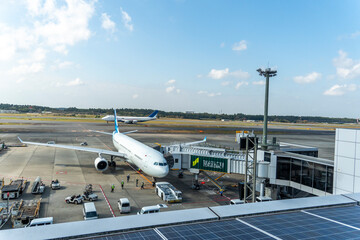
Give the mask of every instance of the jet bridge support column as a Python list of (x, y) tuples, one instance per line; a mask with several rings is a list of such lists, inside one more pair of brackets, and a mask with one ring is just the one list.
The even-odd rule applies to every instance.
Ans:
[[(256, 194), (256, 174), (257, 152), (257, 144), (256, 140), (252, 141), (247, 135), (246, 138), (246, 148), (245, 165), (245, 169), (244, 190), (244, 200), (246, 204), (246, 201), (251, 199), (252, 202), (255, 202)], [(249, 156), (252, 160), (253, 161), (249, 161)], [(250, 192), (250, 194), (248, 194), (248, 189)], [(249, 147), (251, 144), (252, 148)], [(254, 153), (251, 155), (249, 154)]]

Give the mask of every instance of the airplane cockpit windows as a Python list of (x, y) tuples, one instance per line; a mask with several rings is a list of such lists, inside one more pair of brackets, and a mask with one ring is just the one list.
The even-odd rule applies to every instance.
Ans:
[(167, 163), (155, 162), (154, 161), (154, 165), (156, 166), (160, 165), (158, 166), (167, 166)]

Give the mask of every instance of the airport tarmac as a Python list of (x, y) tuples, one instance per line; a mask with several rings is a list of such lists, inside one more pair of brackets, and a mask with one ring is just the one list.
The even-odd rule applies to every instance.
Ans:
[[(164, 203), (155, 193), (150, 177), (140, 175), (132, 166), (125, 162), (117, 162), (116, 170), (109, 169), (103, 173), (98, 172), (94, 167), (94, 161), (98, 154), (85, 152), (36, 146), (12, 147), (0, 152), (0, 178), (5, 178), (5, 183), (9, 183), (10, 179), (24, 178), (30, 180), (30, 184), (22, 198), (27, 199), (42, 198), (40, 217), (54, 216), (54, 223), (77, 221), (83, 220), (82, 211), (82, 205), (66, 204), (64, 198), (73, 194), (81, 194), (86, 184), (93, 184), (94, 191), (100, 198), (95, 204), (100, 218), (121, 216), (116, 202), (121, 198), (125, 197), (129, 199), (132, 206), (131, 214), (135, 214), (144, 206), (154, 205)], [(17, 136), (27, 141), (42, 142), (54, 141), (59, 144), (71, 144), (77, 146), (82, 142), (86, 141), (90, 147), (116, 150), (113, 146), (111, 136), (90, 132), (89, 129), (109, 132), (113, 132), (113, 125), (104, 123), (60, 121), (55, 122), (45, 121), (9, 120), (1, 119), (0, 123), (8, 123), (0, 127), (0, 139), (11, 145), (19, 144)], [(183, 192), (183, 202), (176, 204), (167, 204), (169, 208), (161, 209), (164, 211), (221, 205), (228, 204), (230, 199), (238, 198), (237, 189), (234, 185), (241, 179), (239, 175), (226, 175), (220, 179), (227, 186), (227, 190), (222, 197), (210, 182), (200, 174), (200, 180), (205, 182), (201, 190), (197, 191), (191, 189), (193, 177), (190, 173), (185, 172), (184, 178), (180, 179), (177, 176), (177, 171), (171, 171), (167, 177), (157, 181), (167, 181)], [(194, 133), (184, 133), (177, 129), (171, 132), (171, 127), (167, 126), (161, 127), (142, 124), (136, 125), (127, 125), (121, 124), (120, 131), (129, 131), (137, 128), (139, 132), (134, 133), (130, 136), (150, 146), (155, 146), (155, 142), (165, 145), (177, 142), (186, 142), (200, 140), (206, 135), (209, 143), (219, 146), (224, 146), (236, 149), (238, 147), (235, 141), (235, 131), (231, 134), (207, 133), (207, 129), (196, 128)], [(289, 134), (284, 133), (272, 135), (270, 130), (269, 140), (274, 135), (279, 141), (319, 147), (319, 157), (333, 159), (334, 145), (334, 131), (312, 131), (310, 136), (306, 130), (289, 131)], [(47, 188), (42, 196), (30, 194), (31, 183), (40, 175)], [(58, 179), (63, 187), (59, 190), (50, 190), (49, 185), (53, 179)], [(111, 184), (115, 184), (115, 192), (111, 192)], [(121, 180), (125, 182), (124, 189), (121, 189)], [(126, 176), (130, 173), (130, 181), (126, 182)], [(144, 181), (145, 189), (140, 189), (140, 185)], [(139, 187), (135, 186), (136, 179), (139, 179)], [(280, 133), (278, 129), (273, 133)], [(243, 130), (240, 125), (238, 130)]]

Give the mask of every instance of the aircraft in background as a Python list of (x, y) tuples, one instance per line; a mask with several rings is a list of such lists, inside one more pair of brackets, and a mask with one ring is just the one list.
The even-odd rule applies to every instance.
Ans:
[[(117, 120), (122, 122), (126, 124), (135, 124), (138, 122), (143, 122), (147, 121), (156, 120), (157, 118), (158, 110), (156, 110), (147, 117), (141, 117), (123, 116), (117, 116)], [(114, 120), (114, 115), (108, 115), (102, 118), (102, 120), (104, 120), (108, 122), (113, 122)]]
[[(77, 146), (63, 145), (51, 143), (42, 143), (22, 141), (18, 136), (18, 138), (21, 142), (26, 144), (68, 149), (98, 153), (98, 157), (96, 158), (94, 163), (96, 170), (102, 172), (108, 169), (109, 166), (113, 166), (115, 169), (116, 163), (113, 158), (118, 157), (126, 161), (135, 165), (145, 173), (153, 177), (163, 178), (169, 173), (169, 167), (162, 153), (126, 135), (137, 131), (132, 131), (120, 133), (118, 127), (118, 121), (115, 119), (115, 129), (112, 133), (97, 131), (92, 131), (104, 134), (112, 135), (113, 143), (118, 152), (108, 150), (92, 148)], [(203, 140), (194, 142), (186, 143), (186, 145), (201, 143), (206, 141), (206, 136)], [(107, 161), (102, 155), (107, 155), (111, 156), (111, 161)], [(116, 110), (114, 110), (114, 116), (116, 116)]]

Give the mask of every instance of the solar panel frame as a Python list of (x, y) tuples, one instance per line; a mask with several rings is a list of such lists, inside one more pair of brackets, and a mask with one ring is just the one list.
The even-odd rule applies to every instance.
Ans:
[(335, 208), (315, 209), (311, 210), (307, 210), (307, 212), (313, 213), (317, 215), (337, 221), (346, 224), (350, 225), (354, 227), (360, 228), (360, 206), (355, 206), (339, 207)]
[(286, 213), (262, 216), (241, 218), (241, 220), (280, 238), (285, 239), (356, 239), (360, 239), (360, 231), (320, 218), (301, 212), (289, 212), (291, 213)]
[(157, 229), (167, 238), (173, 240), (184, 239), (197, 239), (201, 240), (222, 239), (272, 239), (272, 238), (236, 220), (228, 220), (224, 221), (220, 221), (203, 223), (196, 223), (184, 225), (177, 226), (161, 227)]
[(140, 231), (114, 234), (103, 236), (96, 237), (86, 238), (86, 240), (151, 240), (153, 239), (158, 240), (162, 240), (162, 238), (153, 230), (155, 229), (150, 229), (148, 230)]

